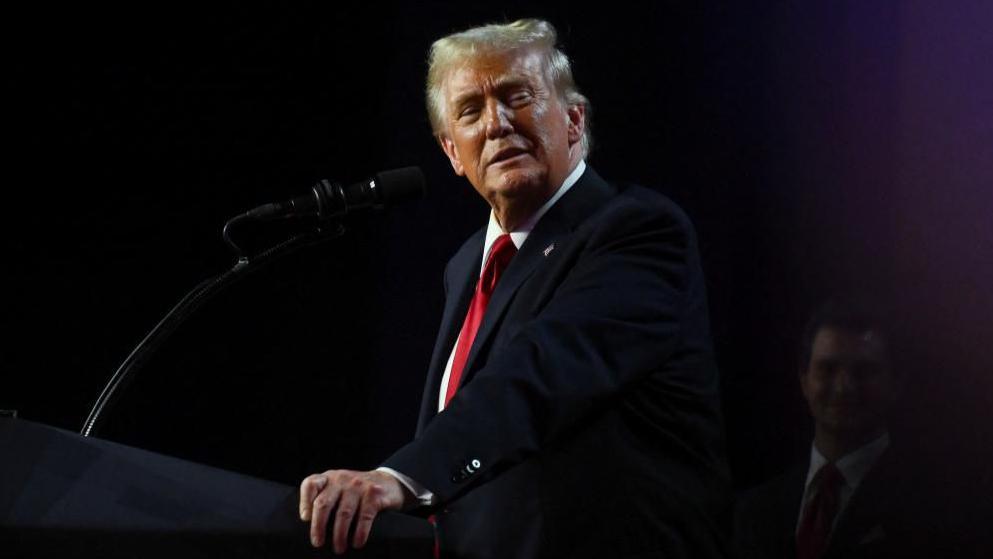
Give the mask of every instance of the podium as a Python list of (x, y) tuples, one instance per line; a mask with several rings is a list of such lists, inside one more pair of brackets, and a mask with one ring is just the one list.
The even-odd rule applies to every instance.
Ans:
[[(224, 557), (251, 558), (336, 557), (328, 546), (316, 550), (309, 545), (309, 526), (298, 518), (298, 490), (292, 487), (170, 457), (18, 419), (0, 418), (0, 556), (7, 557), (207, 558)], [(348, 552), (345, 557), (393, 558), (432, 557), (433, 529), (424, 519), (397, 513), (383, 513), (377, 518), (366, 548)]]

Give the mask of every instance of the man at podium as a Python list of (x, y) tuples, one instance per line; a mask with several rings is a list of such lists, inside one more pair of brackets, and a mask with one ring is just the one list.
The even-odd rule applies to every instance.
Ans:
[(434, 134), (457, 175), (464, 176), (491, 207), (488, 224), (467, 240), (445, 269), (446, 304), (424, 392), (416, 437), (373, 472), (333, 470), (307, 477), (301, 484), (300, 518), (310, 523), (313, 546), (331, 545), (337, 553), (363, 546), (380, 510), (404, 510), (430, 517), (436, 528), (436, 554), (447, 557), (724, 557), (724, 516), (729, 498), (716, 372), (710, 339), (705, 289), (692, 225), (677, 205), (650, 189), (609, 184), (585, 162), (592, 141), (587, 123), (590, 105), (573, 81), (569, 60), (557, 46), (555, 29), (545, 21), (523, 20), (509, 24), (478, 27), (442, 38), (431, 47), (426, 99)]

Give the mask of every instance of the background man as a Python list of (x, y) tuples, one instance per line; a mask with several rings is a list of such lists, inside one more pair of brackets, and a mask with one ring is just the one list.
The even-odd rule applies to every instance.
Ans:
[(803, 337), (798, 381), (814, 422), (814, 437), (808, 462), (781, 477), (748, 492), (737, 505), (735, 535), (741, 556), (810, 559), (864, 557), (917, 557), (929, 554), (920, 545), (922, 531), (912, 527), (924, 512), (923, 495), (930, 483), (920, 478), (911, 457), (898, 458), (890, 447), (889, 414), (902, 385), (902, 375), (891, 365), (888, 330), (880, 313), (865, 302), (855, 298), (828, 302), (811, 317)]
[(438, 40), (432, 47), (428, 83), (428, 107), (434, 132), (455, 173), (466, 178), (492, 208), (489, 224), (472, 236), (449, 262), (444, 279), (447, 301), (426, 385), (416, 438), (371, 472), (333, 470), (308, 477), (301, 485), (301, 518), (310, 521), (313, 545), (323, 545), (328, 524), (335, 551), (345, 550), (353, 523), (352, 545), (362, 547), (379, 510), (421, 507), (435, 515), (441, 553), (464, 557), (621, 557), (648, 554), (676, 557), (720, 557), (723, 538), (719, 518), (724, 509), (727, 485), (716, 374), (708, 331), (706, 300), (693, 229), (684, 214), (666, 198), (640, 187), (619, 188), (606, 183), (583, 161), (591, 144), (586, 119), (590, 107), (573, 82), (568, 59), (555, 47), (556, 33), (546, 21), (526, 20), (477, 28)]

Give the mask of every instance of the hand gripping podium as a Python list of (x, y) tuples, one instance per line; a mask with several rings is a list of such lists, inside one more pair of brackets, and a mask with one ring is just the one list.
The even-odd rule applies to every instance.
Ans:
[[(60, 557), (157, 558), (274, 557), (285, 558), (334, 557), (328, 546), (315, 550), (309, 544), (309, 526), (298, 519), (298, 489), (198, 464), (17, 419), (0, 419), (0, 557)], [(349, 552), (346, 557), (392, 558), (431, 557), (433, 544), (432, 528), (424, 519), (387, 512), (376, 519), (368, 545), (362, 550)]]

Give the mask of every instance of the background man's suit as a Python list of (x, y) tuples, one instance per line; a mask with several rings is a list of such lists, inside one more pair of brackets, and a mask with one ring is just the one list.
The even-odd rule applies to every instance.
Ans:
[[(891, 447), (879, 458), (866, 475), (839, 516), (824, 554), (823, 559), (897, 558), (938, 557), (951, 550), (955, 543), (935, 535), (944, 518), (934, 499), (928, 495), (935, 480), (922, 474), (914, 465), (913, 456), (899, 456)], [(745, 559), (771, 558), (790, 559), (796, 556), (795, 537), (808, 466), (805, 464), (745, 493), (736, 506), (734, 534), (738, 557)]]
[(445, 272), (446, 306), (430, 369), (416, 438), (384, 463), (427, 487), (438, 499), (437, 522), (443, 551), (462, 557), (618, 557), (663, 554), (667, 557), (720, 557), (723, 540), (720, 517), (725, 509), (727, 480), (718, 397), (718, 382), (709, 336), (705, 291), (692, 227), (680, 209), (661, 195), (639, 187), (613, 188), (588, 168), (578, 182), (543, 216), (499, 280), (468, 359), (458, 393), (443, 413), (436, 413), (440, 379), (462, 323), (481, 264), (483, 230), (469, 239), (450, 262)]

